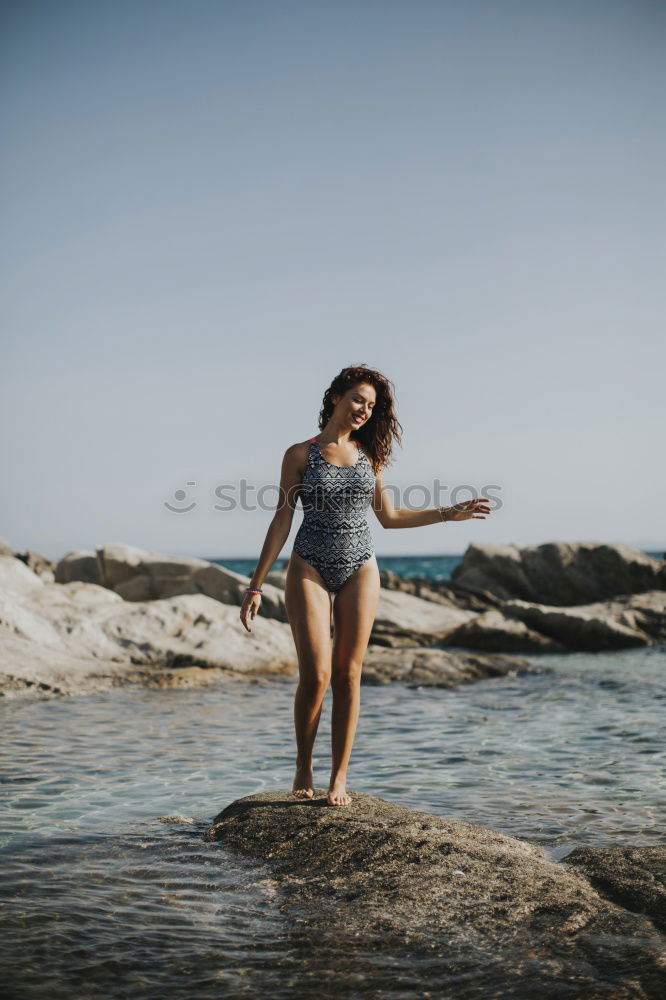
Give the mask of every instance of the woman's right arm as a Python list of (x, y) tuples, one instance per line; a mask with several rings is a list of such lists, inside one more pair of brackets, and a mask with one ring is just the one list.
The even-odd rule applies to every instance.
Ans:
[[(298, 492), (301, 485), (305, 467), (306, 453), (303, 444), (296, 444), (287, 449), (283, 457), (277, 507), (268, 529), (258, 562), (252, 575), (249, 586), (253, 588), (261, 588), (265, 579), (279, 555), (290, 533)], [(241, 612), (241, 619), (246, 629), (251, 632), (246, 621), (254, 618), (260, 602), (260, 595), (246, 593)]]

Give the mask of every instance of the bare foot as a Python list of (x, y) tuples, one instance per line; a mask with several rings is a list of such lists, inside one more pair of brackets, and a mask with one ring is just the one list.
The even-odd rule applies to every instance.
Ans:
[(345, 779), (339, 778), (332, 782), (327, 793), (327, 804), (337, 806), (347, 806), (351, 804), (352, 800), (350, 796), (346, 793), (345, 786)]
[(292, 794), (299, 798), (312, 798), (314, 795), (314, 788), (313, 775), (311, 765), (296, 765), (296, 772), (292, 788)]

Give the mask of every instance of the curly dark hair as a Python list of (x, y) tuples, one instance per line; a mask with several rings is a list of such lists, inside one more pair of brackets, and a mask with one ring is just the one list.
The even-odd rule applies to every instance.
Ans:
[(371, 384), (376, 390), (376, 402), (370, 419), (357, 431), (352, 431), (351, 439), (359, 439), (376, 474), (388, 465), (392, 453), (394, 440), (401, 445), (402, 426), (397, 419), (394, 406), (394, 384), (380, 372), (363, 364), (344, 368), (333, 380), (324, 395), (319, 417), (319, 429), (323, 431), (335, 408), (332, 397), (342, 397), (348, 390), (361, 383)]

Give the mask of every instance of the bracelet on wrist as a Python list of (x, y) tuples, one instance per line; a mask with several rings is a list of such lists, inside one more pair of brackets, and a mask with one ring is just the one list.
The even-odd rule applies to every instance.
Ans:
[(439, 510), (441, 519), (444, 523), (447, 519), (444, 515), (444, 512), (447, 508), (440, 507)]
[(254, 588), (245, 588), (245, 593), (250, 593), (263, 594), (263, 590)]

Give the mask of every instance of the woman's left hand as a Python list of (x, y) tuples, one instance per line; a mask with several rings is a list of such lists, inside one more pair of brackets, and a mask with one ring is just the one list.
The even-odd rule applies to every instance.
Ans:
[(445, 521), (460, 521), (472, 518), (485, 519), (486, 514), (490, 514), (489, 498), (482, 497), (462, 502), (444, 509)]

